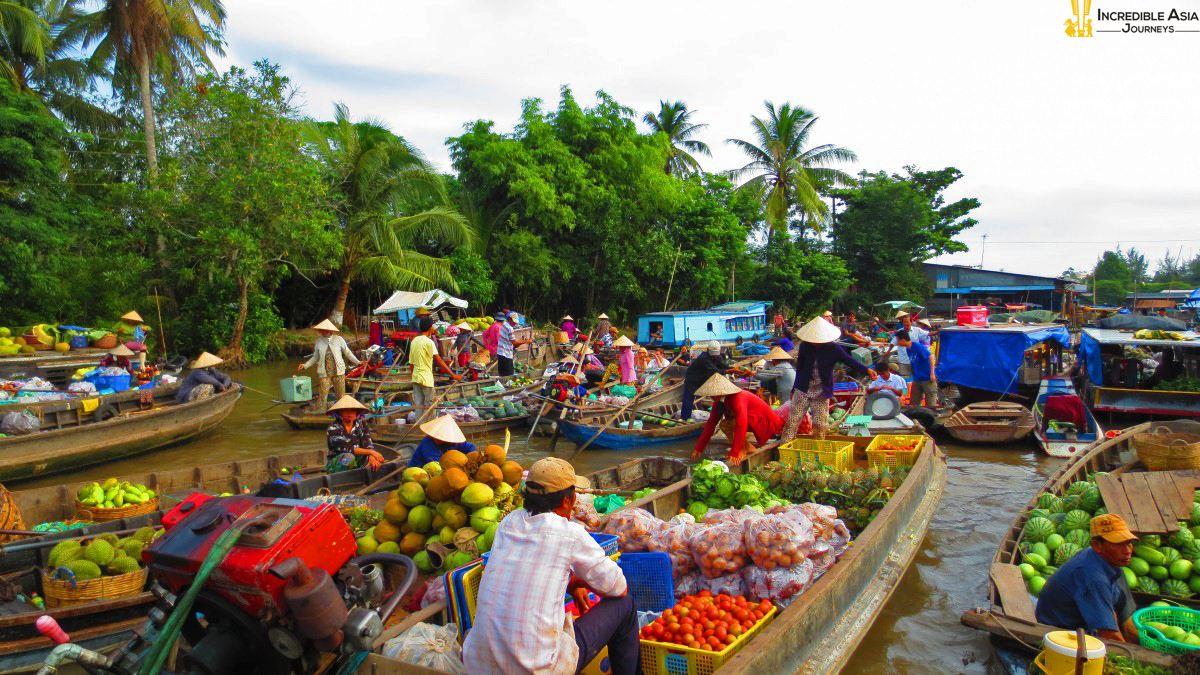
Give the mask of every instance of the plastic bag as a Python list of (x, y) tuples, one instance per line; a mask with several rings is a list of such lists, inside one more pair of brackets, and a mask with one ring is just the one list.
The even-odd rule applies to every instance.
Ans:
[(75, 394), (94, 394), (98, 391), (92, 382), (84, 381), (80, 381), (78, 382), (72, 382), (68, 387), (68, 392)]
[(612, 514), (604, 530), (605, 534), (611, 534), (619, 536), (619, 546), (622, 553), (646, 552), (650, 538), (665, 527), (665, 523), (642, 508), (632, 508)]
[(696, 563), (690, 548), (690, 540), (699, 526), (693, 523), (679, 522), (672, 520), (667, 526), (650, 538), (648, 546), (649, 551), (665, 553), (671, 558), (673, 578), (677, 579), (687, 574), (696, 568)]
[(828, 540), (833, 534), (837, 517), (837, 509), (831, 506), (808, 502), (798, 505), (798, 509), (808, 517), (812, 524), (818, 540)]
[(462, 659), (462, 649), (458, 642), (458, 624), (450, 623), (444, 626), (434, 626), (423, 622), (417, 624), (399, 636), (384, 643), (383, 654), (392, 659), (405, 663), (450, 673), (463, 674), (467, 672)]
[(604, 495), (595, 497), (593, 504), (596, 511), (601, 514), (607, 514), (617, 510), (625, 506), (627, 502), (624, 498), (619, 495), (614, 494), (612, 495)]
[(772, 515), (746, 521), (744, 525), (744, 538), (748, 555), (755, 565), (767, 571), (771, 571), (777, 568), (789, 568), (803, 563), (815, 542), (815, 536), (811, 525), (806, 526), (795, 518), (790, 518), (784, 515)]
[(443, 578), (439, 575), (429, 580), (426, 584), (425, 592), (421, 599), (421, 608), (425, 608), (437, 602), (444, 602), (446, 599), (446, 590)]
[(707, 422), (712, 414), (708, 411), (700, 410), (693, 410), (691, 416), (691, 420), (695, 422)]
[(701, 581), (704, 578), (697, 572), (692, 572), (681, 577), (675, 577), (675, 598), (681, 598), (688, 595), (693, 595), (702, 590)]
[(711, 578), (705, 578), (702, 574), (698, 580), (698, 584), (701, 590), (708, 590), (715, 595), (724, 593), (734, 597), (747, 595), (746, 584), (740, 571)]
[(818, 577), (830, 568), (836, 560), (836, 555), (832, 547), (826, 541), (817, 541), (813, 546), (808, 554), (808, 558), (813, 564)]
[(40, 430), (40, 423), (37, 417), (27, 410), (22, 410), (4, 414), (0, 419), (0, 432), (14, 436), (19, 436), (31, 434)]
[(763, 517), (764, 514), (754, 509), (748, 507), (744, 507), (739, 509), (732, 509), (710, 510), (704, 514), (702, 519), (705, 524), (733, 523), (741, 525), (750, 520)]
[(743, 527), (740, 523), (730, 522), (722, 522), (698, 529), (689, 540), (690, 549), (701, 572), (705, 577), (710, 579), (740, 571), (747, 562), (746, 550), (743, 535)]
[(767, 599), (782, 608), (787, 607), (795, 597), (810, 587), (815, 578), (813, 562), (806, 560), (802, 563), (791, 567), (782, 567), (771, 570), (767, 570), (754, 566), (748, 566), (742, 570), (748, 595), (760, 600)]
[(580, 494), (572, 511), (571, 520), (580, 523), (587, 530), (591, 532), (596, 532), (601, 528), (602, 522), (601, 516), (595, 508), (593, 504), (592, 495), (588, 494)]

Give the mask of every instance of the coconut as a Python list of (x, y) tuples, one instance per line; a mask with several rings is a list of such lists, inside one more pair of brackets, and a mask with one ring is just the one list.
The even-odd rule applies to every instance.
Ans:
[(443, 475), (449, 470), (454, 468), (463, 469), (467, 462), (467, 457), (460, 450), (452, 449), (443, 453), (439, 463), (443, 471)]
[(375, 525), (374, 538), (377, 542), (397, 541), (403, 535), (399, 526), (387, 520), (382, 520)]
[(426, 490), (426, 494), (429, 499), (435, 502), (443, 502), (452, 496), (453, 492), (446, 477), (443, 475), (432, 476)]
[(494, 498), (494, 493), (490, 486), (481, 483), (472, 483), (463, 490), (460, 500), (463, 506), (469, 509), (474, 510), (491, 504)]
[(501, 515), (499, 509), (491, 506), (486, 506), (476, 510), (471, 516), (470, 523), (472, 528), (479, 532), (485, 532), (489, 526), (492, 526), (499, 522)]
[(397, 498), (390, 498), (383, 511), (384, 519), (396, 525), (404, 524), (407, 520), (408, 514), (408, 508)]
[(439, 535), (439, 541), (444, 545), (448, 546), (453, 544), (456, 529), (448, 525), (441, 528)]
[(415, 482), (423, 487), (427, 486), (431, 477), (430, 474), (420, 467), (409, 467), (404, 470), (402, 474), (402, 480), (406, 482)]
[(447, 526), (457, 530), (467, 524), (469, 517), (469, 512), (461, 505), (457, 504), (453, 504), (447, 508), (442, 516)]
[(407, 524), (414, 532), (423, 533), (429, 532), (432, 527), (433, 514), (431, 509), (423, 504), (410, 509), (408, 516)]
[(369, 536), (360, 537), (356, 542), (356, 554), (361, 556), (377, 552), (379, 544), (375, 539)]
[(484, 451), (484, 460), (499, 466), (503, 465), (506, 459), (506, 452), (503, 447), (495, 444), (491, 444), (486, 447)]
[(470, 480), (464, 470), (460, 468), (452, 468), (444, 471), (443, 476), (447, 481), (450, 488), (453, 494), (457, 494), (462, 491), (470, 484)]
[(413, 562), (420, 571), (426, 573), (432, 573), (435, 568), (430, 561), (430, 559), (427, 551), (423, 550), (417, 553), (413, 558)]
[(418, 482), (406, 482), (399, 487), (398, 492), (400, 501), (405, 505), (411, 507), (417, 506), (421, 504), (425, 501), (425, 490)]
[(423, 535), (414, 532), (405, 535), (400, 544), (400, 552), (404, 555), (411, 557), (424, 548), (426, 539)]
[(519, 463), (510, 460), (504, 462), (501, 466), (502, 473), (504, 482), (514, 487), (518, 485), (523, 475), (523, 469)]
[(422, 468), (432, 477), (439, 476), (442, 472), (442, 468), (439, 462), (433, 461), (424, 465)]
[(475, 480), (486, 485), (494, 489), (498, 487), (503, 481), (503, 475), (499, 465), (488, 462), (481, 465), (475, 476)]
[(381, 553), (387, 553), (398, 554), (400, 551), (399, 545), (394, 541), (390, 541), (379, 544), (376, 552)]
[(449, 555), (446, 561), (445, 568), (448, 570), (456, 569), (472, 562), (476, 557), (476, 555), (459, 550), (454, 552)]
[(438, 531), (445, 526), (445, 521), (442, 515), (438, 514), (435, 514), (432, 521), (431, 530)]
[(484, 461), (482, 453), (477, 450), (475, 450), (466, 454), (466, 462), (463, 468), (467, 473), (468, 475), (472, 475)]

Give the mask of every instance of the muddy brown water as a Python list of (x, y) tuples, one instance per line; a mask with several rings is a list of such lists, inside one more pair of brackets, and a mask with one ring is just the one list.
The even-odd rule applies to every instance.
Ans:
[[(941, 442), (950, 459), (946, 489), (923, 546), (914, 563), (847, 666), (846, 673), (1000, 673), (985, 634), (962, 626), (958, 619), (963, 611), (984, 604), (987, 574), (997, 543), (1013, 517), (1057, 466), (1058, 461), (1039, 455), (1032, 443), (998, 447), (962, 446)], [(323, 432), (291, 430), (279, 415), (287, 406), (272, 404), (279, 394), (278, 380), (294, 373), (294, 363), (273, 363), (232, 374), (249, 387), (229, 417), (217, 430), (194, 442), (99, 467), (22, 484), (20, 488), (59, 484), (66, 481), (102, 479), (108, 476), (184, 467), (324, 447)], [(624, 452), (589, 449), (574, 461), (581, 474), (644, 455), (689, 456), (694, 441)], [(536, 436), (525, 446), (527, 428), (513, 428), (509, 454), (524, 465), (547, 453), (548, 438)], [(556, 454), (569, 457), (575, 446), (561, 440)], [(490, 438), (503, 443), (503, 432)]]

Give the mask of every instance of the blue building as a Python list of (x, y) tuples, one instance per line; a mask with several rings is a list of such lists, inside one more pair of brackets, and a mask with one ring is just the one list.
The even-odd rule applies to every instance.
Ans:
[(653, 334), (661, 332), (663, 346), (678, 346), (688, 339), (694, 344), (715, 340), (726, 343), (735, 341), (738, 336), (747, 339), (769, 333), (766, 311), (772, 303), (752, 300), (720, 304), (706, 310), (667, 312), (639, 315), (637, 342), (643, 344), (651, 344)]

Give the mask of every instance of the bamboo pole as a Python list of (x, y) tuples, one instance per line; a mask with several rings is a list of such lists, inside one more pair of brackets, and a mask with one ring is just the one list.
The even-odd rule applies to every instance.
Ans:
[(155, 286), (153, 288), (155, 296), (157, 309), (157, 314), (162, 342), (162, 351), (164, 356), (168, 353), (167, 342), (161, 314), (161, 304), (160, 297)]

